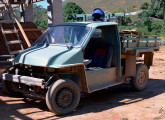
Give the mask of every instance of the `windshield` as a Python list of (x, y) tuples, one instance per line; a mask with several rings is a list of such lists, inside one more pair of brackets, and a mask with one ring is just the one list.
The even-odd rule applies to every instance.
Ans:
[(56, 27), (52, 27), (46, 30), (36, 41), (33, 45), (40, 44), (48, 44), (65, 45), (78, 46), (82, 45), (82, 43), (88, 34), (90, 29), (89, 27), (81, 26), (54, 26)]

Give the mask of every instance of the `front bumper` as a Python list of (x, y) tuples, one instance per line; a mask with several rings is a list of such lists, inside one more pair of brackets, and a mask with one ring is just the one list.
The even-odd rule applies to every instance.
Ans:
[(16, 75), (5, 73), (3, 74), (2, 75), (2, 79), (8, 81), (12, 81), (12, 82), (24, 84), (30, 86), (36, 86), (43, 87), (43, 85), (44, 79), (37, 78), (26, 76)]

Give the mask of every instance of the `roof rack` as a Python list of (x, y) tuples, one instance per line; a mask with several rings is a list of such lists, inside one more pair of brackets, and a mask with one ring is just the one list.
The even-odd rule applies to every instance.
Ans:
[[(105, 14), (106, 19), (109, 21), (117, 20), (115, 19), (118, 17), (125, 17), (125, 13), (111, 13), (109, 14)], [(92, 14), (77, 14), (73, 17), (77, 20), (79, 18), (83, 18), (83, 20), (84, 22), (88, 20), (92, 17)]]

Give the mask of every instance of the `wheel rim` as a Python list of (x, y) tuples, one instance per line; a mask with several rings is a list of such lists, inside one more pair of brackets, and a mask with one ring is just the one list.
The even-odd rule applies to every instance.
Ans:
[(62, 88), (64, 89), (60, 89), (57, 94), (56, 101), (57, 104), (60, 109), (66, 109), (70, 108), (73, 104), (75, 99), (75, 95), (73, 90), (69, 88)]
[(146, 83), (147, 79), (147, 73), (144, 71), (140, 71), (138, 75), (138, 84), (142, 86), (143, 85)]

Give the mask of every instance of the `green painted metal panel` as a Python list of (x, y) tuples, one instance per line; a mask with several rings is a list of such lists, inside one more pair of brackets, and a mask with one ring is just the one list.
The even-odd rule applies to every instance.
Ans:
[(113, 25), (117, 25), (117, 23), (113, 22), (96, 22), (92, 23), (87, 22), (83, 23), (66, 23), (53, 25), (56, 26), (63, 25), (61, 26), (70, 25), (80, 25), (86, 26), (91, 28), (91, 30), (88, 36), (85, 41), (84, 41), (82, 46), (80, 47), (75, 48), (73, 47), (69, 48), (65, 46), (53, 45), (42, 45), (32, 46), (23, 52), (18, 55), (14, 60), (15, 62), (32, 65), (39, 66), (57, 67), (61, 67), (67, 65), (83, 63), (83, 53), (81, 48), (82, 47), (85, 47), (90, 39), (96, 27), (101, 26)]
[(89, 93), (92, 92), (102, 89), (118, 84), (120, 84), (122, 79), (118, 78), (117, 75), (117, 68), (115, 67), (111, 67), (113, 68), (106, 68), (104, 69), (100, 68), (96, 68), (92, 70), (87, 70), (86, 73), (87, 80)]
[[(111, 16), (116, 17), (114, 16), (118, 17), (122, 16), (121, 17), (126, 15), (123, 13), (111, 13), (109, 14), (105, 14), (105, 16), (109, 16), (113, 17)], [(84, 16), (88, 17), (92, 17), (92, 14), (76, 14), (76, 17), (84, 17)]]
[(126, 15), (123, 13), (111, 13), (110, 16), (113, 17), (111, 16), (116, 17), (124, 17)]
[(51, 27), (60, 26), (68, 26), (66, 25), (70, 26), (68, 25), (80, 26), (93, 27), (105, 26), (112, 25), (119, 25), (115, 22), (103, 22), (97, 21), (95, 22), (72, 22), (57, 24), (56, 24)]
[(69, 48), (65, 46), (46, 45), (45, 45), (39, 45), (35, 46), (32, 46), (23, 52), (18, 55), (14, 60), (16, 62), (31, 65), (40, 66), (57, 67), (61, 67), (67, 65), (78, 64), (83, 62), (83, 53), (81, 48)]

